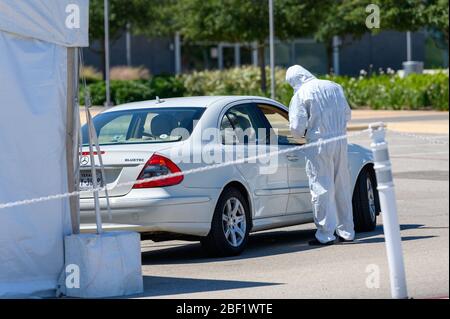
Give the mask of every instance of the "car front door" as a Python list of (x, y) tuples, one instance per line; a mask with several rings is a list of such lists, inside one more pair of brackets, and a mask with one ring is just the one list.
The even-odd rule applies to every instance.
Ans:
[(270, 151), (270, 146), (265, 141), (266, 124), (255, 104), (251, 103), (235, 105), (228, 109), (221, 121), (221, 128), (222, 142), (226, 153), (235, 152), (235, 157), (239, 160), (243, 158), (253, 158), (253, 160), (237, 165), (240, 172), (245, 178), (253, 195), (254, 219), (280, 216), (285, 214), (289, 195), (289, 191), (287, 167), (287, 161), (285, 157), (280, 161), (271, 163), (270, 159), (254, 158), (260, 155), (268, 154)]
[[(305, 155), (302, 149), (294, 149), (305, 144), (305, 140), (301, 139), (296, 139), (292, 136), (289, 125), (289, 119), (288, 112), (278, 107), (272, 105), (258, 103), (258, 108), (262, 113), (272, 129), (277, 138), (274, 140), (278, 143), (279, 149), (283, 152), (279, 155), (280, 160), (286, 160), (288, 164), (288, 173), (289, 197), (286, 212), (286, 214), (293, 214), (311, 212), (311, 198), (308, 180), (305, 169)], [(294, 148), (291, 152), (288, 150)]]

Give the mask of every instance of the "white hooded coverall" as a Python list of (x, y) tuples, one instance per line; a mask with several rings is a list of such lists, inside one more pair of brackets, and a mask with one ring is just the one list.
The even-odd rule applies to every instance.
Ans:
[(303, 67), (297, 65), (288, 69), (286, 77), (287, 82), (294, 88), (294, 95), (291, 101), (289, 110), (290, 128), (293, 135), (298, 138), (305, 136), (308, 143), (319, 142), (319, 145), (305, 149), (306, 163), (306, 172), (309, 178), (310, 190), (312, 197), (314, 220), (317, 228), (316, 239), (322, 243), (327, 243), (336, 239), (335, 232), (345, 240), (353, 240), (355, 235), (353, 222), (352, 201), (352, 190), (348, 165), (347, 152), (347, 139), (341, 139), (331, 142), (320, 143), (320, 141), (335, 137), (346, 135), (347, 124), (351, 117), (351, 110), (348, 104), (341, 86), (333, 82), (325, 80), (319, 80)]

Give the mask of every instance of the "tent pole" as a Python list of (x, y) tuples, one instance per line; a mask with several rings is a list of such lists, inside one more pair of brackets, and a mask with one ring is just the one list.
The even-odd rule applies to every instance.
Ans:
[(109, 0), (104, 0), (104, 19), (105, 41), (105, 75), (106, 95), (106, 99), (105, 106), (109, 107), (111, 106), (111, 102), (110, 79), (110, 45), (109, 22)]
[[(79, 135), (78, 131), (79, 119), (79, 114), (77, 106), (78, 82), (78, 48), (67, 48), (67, 104), (66, 127), (66, 156), (67, 166), (68, 188), (68, 192), (78, 191), (79, 185), (78, 161), (79, 157), (77, 153), (79, 149), (78, 140)], [(79, 196), (70, 196), (69, 200), (72, 231), (73, 234), (79, 234), (80, 230), (79, 201)]]
[(274, 99), (276, 98), (276, 92), (275, 65), (275, 52), (274, 39), (275, 35), (274, 18), (274, 5), (273, 0), (269, 0), (269, 29), (270, 37), (269, 35), (270, 49), (270, 61), (271, 83), (271, 98)]

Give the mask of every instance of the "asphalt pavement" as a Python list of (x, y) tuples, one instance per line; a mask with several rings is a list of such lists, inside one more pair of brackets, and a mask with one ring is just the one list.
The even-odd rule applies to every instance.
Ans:
[[(314, 235), (314, 225), (310, 224), (252, 234), (247, 249), (240, 257), (218, 259), (207, 258), (198, 243), (175, 241), (156, 243), (149, 241), (142, 242), (142, 256), (145, 292), (140, 298), (374, 298), (390, 298), (389, 276), (382, 223), (382, 218), (378, 218), (378, 226), (374, 232), (358, 234), (356, 243), (342, 244), (329, 247), (309, 247), (307, 243)], [(449, 294), (449, 112), (428, 111), (354, 110), (349, 130), (353, 132), (367, 128), (369, 123), (384, 121), (391, 132), (387, 135), (392, 159), (409, 295), (415, 298), (447, 298)], [(370, 141), (367, 133), (350, 141), (369, 147)], [(92, 108), (93, 115), (102, 112), (105, 108)]]
[[(206, 257), (198, 243), (175, 241), (156, 243), (149, 241), (142, 242), (142, 255), (145, 292), (140, 298), (367, 298), (390, 298), (389, 275), (381, 217), (374, 232), (358, 234), (356, 243), (334, 245), (329, 247), (309, 247), (307, 243), (314, 235), (314, 225), (310, 224), (252, 234), (247, 249), (240, 257), (216, 259)], [(392, 159), (409, 295), (415, 298), (444, 298), (449, 296), (449, 141), (448, 134), (406, 136), (391, 132), (387, 135)], [(369, 135), (365, 134), (350, 140), (368, 147), (370, 143)]]

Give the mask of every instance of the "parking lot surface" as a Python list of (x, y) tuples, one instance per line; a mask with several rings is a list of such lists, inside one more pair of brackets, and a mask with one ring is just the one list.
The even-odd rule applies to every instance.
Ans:
[[(390, 298), (389, 276), (381, 217), (374, 232), (358, 234), (356, 243), (334, 245), (329, 247), (308, 247), (308, 240), (313, 238), (315, 226), (310, 224), (258, 233), (251, 235), (247, 250), (240, 257), (216, 259), (206, 257), (198, 243), (175, 241), (156, 243), (149, 241), (142, 242), (142, 255), (145, 292), (140, 298), (356, 298)], [(390, 132), (387, 136), (392, 159), (408, 287), (410, 296), (416, 298), (440, 298), (449, 296), (449, 171), (448, 134), (428, 135), (426, 139)], [(368, 133), (350, 140), (368, 147), (371, 143)], [(374, 272), (379, 274), (379, 286), (372, 280)]]

